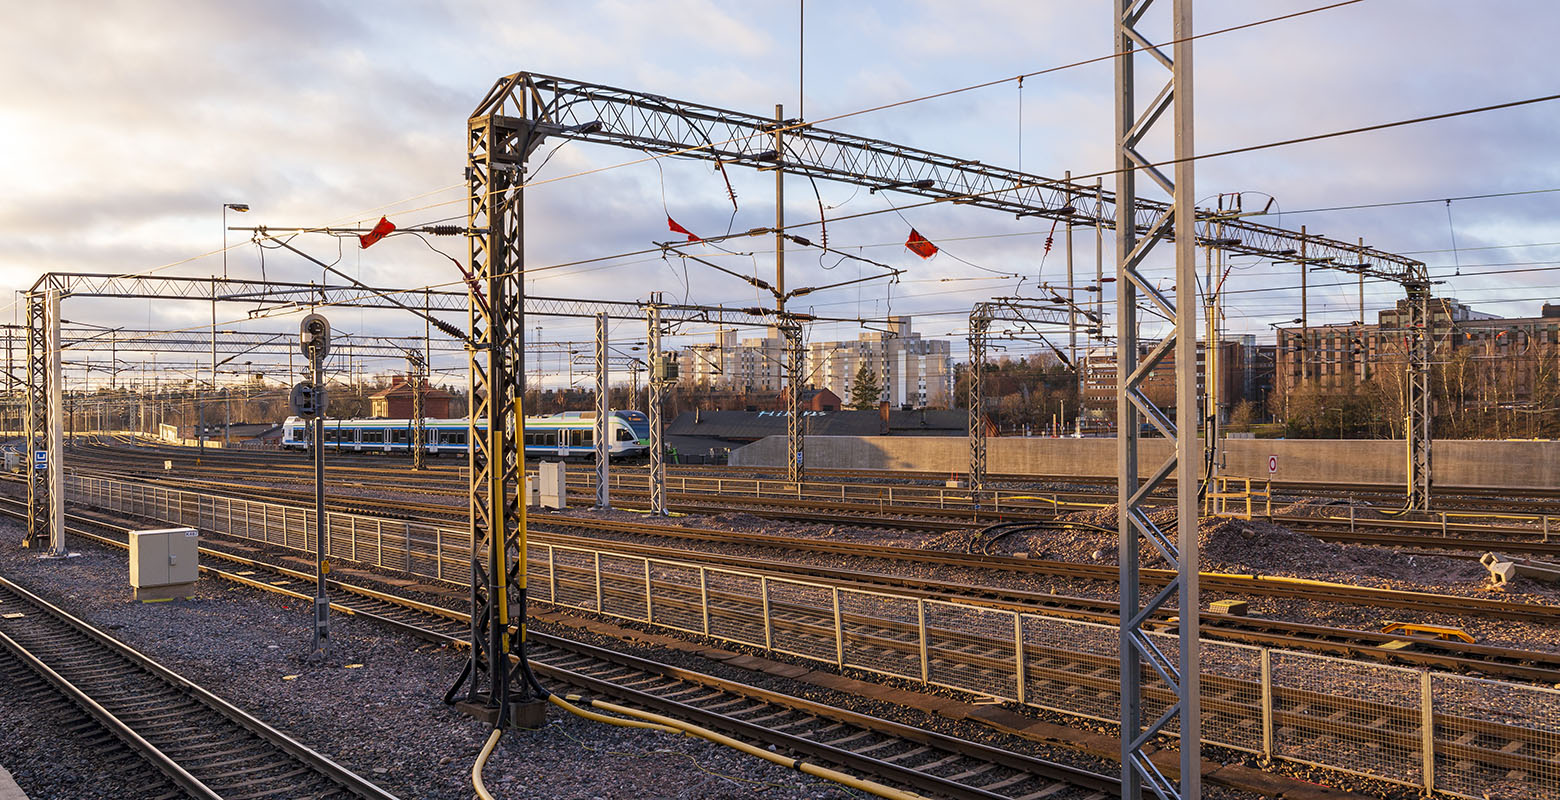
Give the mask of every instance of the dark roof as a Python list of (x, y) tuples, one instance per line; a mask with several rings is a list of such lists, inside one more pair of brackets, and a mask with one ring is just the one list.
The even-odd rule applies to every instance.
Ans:
[[(387, 398), (393, 396), (399, 397), (412, 395), (411, 385), (403, 381), (394, 383), (392, 385), (370, 395), (371, 399)], [(430, 383), (424, 387), (423, 396), (427, 399), (450, 399), (454, 396)]]
[[(773, 435), (784, 435), (786, 431), (786, 415), (779, 411), (702, 411), (682, 413), (667, 426), (666, 435), (708, 438), (740, 443), (752, 442)], [(967, 431), (967, 413), (961, 410), (889, 411), (888, 435), (964, 435)], [(880, 412), (876, 410), (856, 411), (838, 411), (804, 412), (804, 432), (809, 435), (874, 436), (884, 434)]]

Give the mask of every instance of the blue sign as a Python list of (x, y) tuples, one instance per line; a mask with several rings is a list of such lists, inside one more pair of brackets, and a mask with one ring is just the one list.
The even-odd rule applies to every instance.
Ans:
[(34, 468), (40, 470), (45, 469), (47, 465), (48, 455), (47, 450), (35, 450), (33, 459)]

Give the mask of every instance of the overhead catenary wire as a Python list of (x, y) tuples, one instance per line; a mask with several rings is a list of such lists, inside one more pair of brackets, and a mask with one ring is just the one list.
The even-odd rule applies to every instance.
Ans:
[[(1048, 74), (1132, 55), (1147, 48), (1136, 48), (1002, 78), (833, 115), (817, 120), (793, 123), (781, 128), (781, 132), (815, 125), (963, 93), (1029, 77)], [(1364, 0), (1342, 0), (1330, 4), (1196, 34), (1162, 44), (1162, 46), (1216, 36), (1357, 4)], [(526, 188), (593, 174), (641, 163), (645, 161), (682, 155), (722, 144), (712, 142), (707, 145), (689, 148), (577, 172), (541, 181), (529, 181), (513, 188)], [(343, 216), (341, 220), (358, 219), (405, 202), (461, 187), (466, 184), (451, 184), (361, 212)], [(137, 272), (125, 273), (119, 277), (132, 277), (154, 273), (198, 259), (220, 254), (232, 247), (226, 247)], [(399, 213), (413, 213), (469, 200), (463, 197), (455, 200), (404, 209)], [(1080, 179), (1096, 175), (1084, 175)]]

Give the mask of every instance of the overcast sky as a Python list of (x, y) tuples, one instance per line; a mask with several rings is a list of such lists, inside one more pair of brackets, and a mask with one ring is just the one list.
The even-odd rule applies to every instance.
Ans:
[[(48, 271), (208, 275), (223, 272), (221, 204), (242, 201), (254, 210), (228, 224), (372, 224), (382, 212), (402, 226), (463, 216), (464, 120), (497, 77), (521, 70), (551, 74), (765, 115), (778, 103), (812, 120), (1103, 55), (1111, 50), (1110, 2), (1048, 0), (809, 3), (800, 42), (797, 4), (701, 0), (537, 2), (59, 2), (12, 4), (0, 35), (6, 101), (0, 105), (0, 280), (14, 291)], [(1244, 191), (1248, 208), (1273, 198), (1285, 214), (1263, 220), (1416, 256), (1447, 282), (1441, 292), (1502, 316), (1528, 316), (1560, 292), (1560, 163), (1553, 154), (1558, 107), (1551, 103), (1205, 161), (1197, 166), (1197, 196)], [(1350, 6), (1198, 41), (1195, 54), (1197, 150), (1207, 152), (1549, 94), (1556, 90), (1551, 31), (1560, 30), (1560, 9), (1550, 0), (1368, 0)], [(924, 335), (962, 335), (971, 303), (1016, 287), (967, 264), (1059, 283), (1064, 280), (1063, 236), (1043, 255), (1050, 222), (942, 205), (830, 224), (830, 244), (908, 270), (899, 286), (868, 284), (806, 297), (816, 313), (847, 316), (910, 313)], [(1048, 176), (1095, 173), (1111, 167), (1112, 66), (1105, 62), (1014, 82), (832, 122), (825, 126)], [(735, 218), (721, 177), (703, 162), (669, 160), (628, 166), (539, 186), (527, 194), (528, 263), (541, 266), (638, 250), (668, 237), (664, 216), (706, 235), (773, 224), (773, 178), (733, 168)], [(754, 288), (703, 267), (636, 257), (539, 273), (535, 294), (638, 300), (657, 290), (691, 302), (752, 304)], [(1296, 269), (1243, 260), (1227, 282), (1230, 330), (1256, 333), (1299, 314)], [(376, 285), (447, 284), (456, 268), (408, 236), (365, 250), (342, 248), (342, 267)], [(175, 327), (211, 321), (203, 303), (76, 302), (65, 317), (98, 324)], [(788, 220), (878, 211), (913, 197), (795, 181), (787, 183)], [(1195, 28), (1207, 31), (1325, 4), (1322, 0), (1199, 0)], [(1344, 322), (1357, 317), (1353, 277), (1313, 273), (1312, 320)], [(643, 154), (576, 142), (558, 149), (540, 175), (545, 179), (632, 160)], [(788, 258), (791, 287), (853, 278), (858, 268), (802, 251)], [(377, 333), (422, 333), (415, 318), (339, 309), (329, 312), (338, 328)], [(770, 276), (769, 240), (746, 239), (722, 263)], [(260, 276), (259, 250), (231, 233), (226, 268), (232, 275)], [(267, 252), (267, 278), (318, 281), (318, 267)], [(900, 246), (912, 225), (946, 250), (925, 262)], [(1093, 274), (1093, 230), (1075, 232), (1078, 269)], [(295, 243), (329, 261), (337, 257), (338, 241), (315, 234)], [(1368, 285), (1367, 316), (1396, 301), (1398, 288)], [(584, 326), (548, 322), (546, 339), (588, 339)], [(810, 339), (854, 338), (854, 328), (818, 326)], [(295, 316), (244, 324), (255, 331), (292, 329)], [(1434, 202), (1316, 213), (1304, 210), (1416, 200)], [(1443, 203), (1442, 198), (1538, 190), (1551, 192)], [(623, 323), (615, 337), (641, 338), (642, 326)], [(463, 242), (449, 238), (436, 244), (463, 259)], [(221, 322), (242, 319), (246, 308), (221, 308)], [(805, 86), (798, 86), (798, 53), (805, 53)]]

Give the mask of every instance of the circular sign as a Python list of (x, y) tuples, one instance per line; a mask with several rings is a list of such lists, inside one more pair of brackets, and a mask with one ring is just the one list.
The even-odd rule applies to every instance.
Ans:
[(1276, 455), (1270, 455), (1268, 461), (1268, 466), (1270, 474), (1276, 473), (1278, 466), (1278, 460)]

